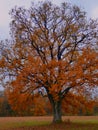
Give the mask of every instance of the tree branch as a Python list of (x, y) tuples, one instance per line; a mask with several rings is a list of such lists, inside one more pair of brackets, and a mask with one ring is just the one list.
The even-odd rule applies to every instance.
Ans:
[(62, 95), (61, 97), (63, 100), (64, 97), (69, 91), (72, 87), (68, 87), (60, 94)]

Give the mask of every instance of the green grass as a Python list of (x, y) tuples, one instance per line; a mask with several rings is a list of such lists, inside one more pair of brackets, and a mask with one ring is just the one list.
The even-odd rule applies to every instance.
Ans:
[(84, 124), (98, 124), (98, 120), (93, 120), (95, 119), (91, 120), (87, 120), (85, 121), (81, 120), (77, 120), (73, 121), (73, 123), (77, 123)]
[(8, 120), (7, 122), (0, 122), (0, 130), (12, 130), (10, 129), (17, 130), (98, 130), (98, 120), (94, 119), (84, 120), (82, 119), (81, 121), (81, 116), (79, 120), (69, 121), (71, 120), (65, 120), (63, 123), (59, 124), (61, 123), (57, 124), (51, 124), (51, 121), (35, 121), (37, 120), (30, 121), (32, 120), (26, 121), (18, 121), (20, 120), (14, 121), (12, 119), (12, 122)]
[(47, 125), (51, 122), (43, 121), (26, 121), (22, 122), (24, 121), (20, 122), (16, 121), (18, 122), (11, 122), (13, 123), (9, 122), (5, 123), (0, 123), (0, 130), (4, 129), (8, 129), (9, 127), (9, 129), (14, 128), (26, 127), (35, 126), (40, 126)]

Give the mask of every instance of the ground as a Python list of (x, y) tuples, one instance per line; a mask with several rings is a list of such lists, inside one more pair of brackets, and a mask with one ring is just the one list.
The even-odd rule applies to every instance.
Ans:
[(77, 116), (63, 116), (63, 119), (64, 123), (60, 124), (51, 124), (52, 118), (51, 116), (39, 116), (37, 117), (1, 117), (0, 120), (0, 130), (66, 130), (64, 129), (69, 130), (98, 130), (98, 116), (79, 116), (81, 117)]

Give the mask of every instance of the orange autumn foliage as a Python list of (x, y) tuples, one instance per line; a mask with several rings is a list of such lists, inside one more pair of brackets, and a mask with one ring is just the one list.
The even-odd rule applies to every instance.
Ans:
[(33, 96), (26, 94), (23, 93), (21, 96), (17, 94), (15, 95), (14, 93), (14, 95), (10, 92), (6, 90), (6, 94), (8, 98), (9, 103), (12, 109), (17, 112), (18, 115), (26, 114), (27, 116), (27, 113), (31, 115), (39, 116), (42, 115), (46, 115), (45, 106), (45, 102), (41, 96), (37, 94)]
[[(40, 59), (34, 59), (33, 57), (29, 56), (28, 57), (25, 64), (24, 63), (23, 67), (21, 71), (19, 71), (19, 74), (15, 80), (10, 83), (8, 88), (7, 90), (9, 102), (14, 110), (20, 112), (25, 110), (29, 107), (34, 115), (44, 115), (46, 114), (45, 109), (45, 105), (44, 100), (40, 99), (43, 97), (39, 97), (37, 93), (38, 93), (38, 90), (37, 89), (43, 85), (41, 84), (45, 84), (46, 82), (47, 81), (51, 83), (50, 85), (51, 85), (49, 89), (49, 93), (53, 95), (53, 97), (55, 100), (59, 100), (58, 97), (58, 92), (59, 92), (63, 89), (62, 85), (66, 83), (70, 83), (70, 86), (73, 86), (73, 91), (67, 94), (63, 100), (62, 106), (65, 113), (78, 113), (80, 108), (84, 111), (85, 114), (86, 109), (92, 110), (92, 109), (94, 102), (84, 98), (85, 94), (87, 94), (89, 97), (90, 92), (90, 88), (91, 90), (93, 86), (90, 87), (88, 93), (83, 83), (85, 78), (87, 78), (87, 83), (93, 84), (97, 84), (97, 79), (96, 81), (97, 73), (90, 73), (94, 70), (95, 72), (97, 62), (97, 58), (95, 61), (96, 53), (96, 52), (91, 51), (88, 47), (88, 50), (86, 51), (84, 50), (82, 55), (77, 54), (77, 63), (72, 66), (67, 68), (69, 69), (67, 73), (64, 72), (65, 66), (67, 63), (64, 61), (60, 61), (58, 62), (54, 60), (49, 63), (50, 64), (44, 65), (39, 64), (41, 63)], [(40, 80), (41, 81), (39, 87), (36, 86), (36, 82)], [(29, 75), (36, 74), (36, 78), (35, 76), (33, 80)], [(92, 60), (91, 64), (96, 63), (93, 65), (89, 65), (88, 61)], [(52, 83), (53, 79), (54, 80), (54, 82), (58, 81), (56, 84)], [(60, 68), (59, 76), (57, 70)], [(46, 92), (44, 90), (43, 92), (46, 96)], [(24, 87), (26, 83), (27, 85), (28, 86)], [(82, 84), (80, 87), (77, 85)], [(89, 55), (91, 57), (88, 57), (88, 53)], [(84, 58), (85, 56), (85, 60), (84, 62)], [(95, 77), (95, 81), (93, 80)], [(16, 66), (16, 61), (15, 64)], [(86, 71), (85, 69), (86, 67)]]
[(81, 96), (83, 95), (78, 95), (78, 96), (71, 93), (68, 93), (67, 98), (64, 98), (63, 101), (62, 105), (63, 111), (64, 113), (69, 115), (71, 115), (69, 114), (74, 115), (72, 114), (77, 115), (79, 114), (84, 115), (89, 111), (91, 113), (93, 113), (94, 105), (95, 105), (95, 101), (93, 99), (89, 100), (85, 97)]
[[(53, 121), (55, 122), (61, 121), (61, 110), (63, 99), (67, 102), (64, 103), (69, 105), (65, 110), (70, 110), (70, 104), (76, 107), (76, 106), (81, 107), (81, 102), (86, 106), (90, 108), (92, 103), (90, 104), (85, 102), (85, 96), (89, 102), (91, 98), (94, 89), (96, 89), (98, 85), (98, 50), (97, 52), (98, 36), (97, 21), (91, 20), (87, 21), (85, 14), (85, 12), (80, 9), (76, 6), (72, 6), (67, 3), (63, 3), (60, 7), (52, 4), (51, 2), (43, 2), (35, 7), (33, 3), (29, 11), (23, 8), (18, 8), (12, 9), (11, 13), (12, 17), (11, 28), (13, 38), (14, 36), (13, 43), (10, 49), (5, 49), (4, 54), (0, 60), (1, 65), (0, 66), (2, 70), (2, 75), (7, 81), (5, 87), (8, 93), (10, 103), (13, 105), (13, 101), (14, 99), (17, 105), (19, 101), (19, 108), (16, 104), (15, 109), (20, 109), (22, 102), (24, 110), (28, 105), (37, 102), (41, 102), (34, 99), (38, 97), (39, 93), (43, 97), (47, 97), (49, 100), (52, 107), (54, 116)], [(35, 109), (35, 113), (38, 113), (38, 109), (42, 108), (41, 104)], [(76, 101), (77, 97), (81, 101), (79, 102)]]

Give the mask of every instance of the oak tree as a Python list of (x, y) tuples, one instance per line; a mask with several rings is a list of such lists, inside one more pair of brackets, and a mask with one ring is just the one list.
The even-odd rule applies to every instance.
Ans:
[[(88, 102), (91, 98), (90, 94), (92, 93), (93, 89), (97, 87), (98, 83), (98, 53), (97, 49), (98, 41), (98, 22), (95, 20), (87, 20), (86, 13), (76, 6), (71, 5), (67, 3), (63, 3), (59, 6), (55, 5), (48, 1), (49, 2), (41, 2), (35, 6), (34, 2), (28, 10), (22, 7), (15, 7), (11, 12), (12, 21), (10, 25), (11, 27), (11, 33), (13, 44), (9, 44), (11, 45), (10, 49), (6, 49), (6, 50), (0, 62), (1, 63), (0, 67), (6, 72), (4, 74), (8, 76), (7, 81), (6, 87), (8, 92), (9, 92), (9, 96), (13, 94), (13, 98), (17, 96), (16, 100), (24, 101), (24, 108), (28, 103), (33, 103), (34, 99), (38, 93), (42, 95), (43, 98), (47, 96), (49, 100), (53, 110), (53, 122), (58, 122), (62, 121), (62, 115), (61, 108), (63, 99), (65, 99), (67, 104), (66, 105), (70, 102), (73, 102), (76, 98), (81, 101), (82, 96), (84, 100), (88, 95)], [(79, 106), (78, 102), (74, 102), (74, 106), (76, 104)]]

